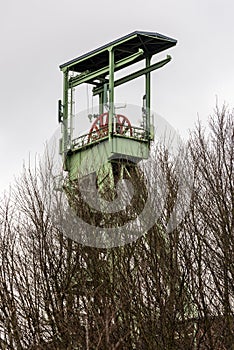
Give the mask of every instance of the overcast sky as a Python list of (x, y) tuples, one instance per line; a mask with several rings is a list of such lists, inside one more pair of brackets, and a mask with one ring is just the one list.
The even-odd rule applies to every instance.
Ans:
[(62, 95), (62, 75), (58, 67), (62, 63), (136, 30), (157, 32), (179, 40), (177, 46), (163, 53), (172, 55), (172, 61), (161, 70), (152, 73), (153, 109), (169, 121), (182, 135), (186, 135), (188, 129), (193, 127), (198, 117), (205, 122), (214, 109), (217, 95), (220, 105), (225, 101), (231, 109), (234, 105), (234, 41), (234, 25), (233, 21), (234, 3), (230, 0), (198, 0), (194, 1), (184, 0), (148, 0), (142, 1), (124, 0), (112, 1), (102, 0), (96, 1), (60, 0), (9, 0), (1, 3), (0, 22), (1, 61), (0, 98), (1, 103), (0, 156), (1, 171), (0, 182), (0, 192), (20, 173), (24, 159), (28, 159), (29, 153), (34, 157), (35, 153), (42, 153), (44, 145), (57, 128), (57, 101)]

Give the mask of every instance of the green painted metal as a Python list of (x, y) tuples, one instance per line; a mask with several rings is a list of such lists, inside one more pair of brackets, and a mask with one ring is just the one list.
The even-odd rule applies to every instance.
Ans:
[(109, 50), (109, 123), (108, 125), (109, 139), (111, 143), (113, 125), (114, 107), (114, 70), (115, 66), (114, 59), (114, 51), (112, 47), (110, 47)]
[(62, 130), (63, 134), (62, 143), (62, 150), (64, 161), (64, 169), (65, 171), (69, 171), (69, 169), (66, 165), (66, 156), (68, 148), (69, 137), (68, 130), (68, 70), (65, 70), (64, 73), (64, 78), (63, 101), (63, 111)]
[[(83, 74), (70, 78), (69, 83), (69, 88), (75, 87), (81, 84), (86, 83), (94, 83), (94, 80), (106, 75), (110, 71), (110, 67), (108, 66), (94, 72), (90, 72), (88, 71)], [(126, 66), (129, 63), (134, 61), (135, 59), (143, 54), (143, 52), (140, 48), (139, 51), (120, 61), (116, 62), (114, 66), (116, 68), (114, 69), (121, 68), (122, 66)], [(111, 52), (114, 50), (110, 47), (109, 52)]]
[(71, 181), (75, 180), (90, 173), (97, 172), (99, 165), (103, 165), (117, 160), (127, 160), (136, 164), (143, 159), (147, 159), (149, 156), (149, 149), (147, 141), (142, 142), (138, 142), (138, 140), (132, 140), (129, 143), (129, 139), (120, 136), (112, 139), (110, 143), (108, 137), (97, 144), (95, 143), (86, 148), (82, 148), (76, 151), (70, 156), (67, 157), (67, 166), (69, 169), (69, 177)]
[[(150, 119), (151, 115), (150, 109), (151, 107), (151, 84), (150, 79), (152, 71), (161, 68), (171, 60), (170, 56), (163, 60), (154, 64), (150, 64), (152, 55), (175, 45), (177, 41), (156, 33), (139, 32), (135, 32), (113, 42), (60, 66), (64, 76), (63, 85), (63, 89), (62, 116), (60, 110), (60, 120), (62, 123), (62, 134), (61, 151), (63, 158), (64, 170), (68, 172), (70, 180), (76, 180), (83, 165), (85, 159), (89, 159), (90, 163), (103, 162), (107, 164), (119, 159), (128, 160), (136, 163), (149, 157), (150, 146), (150, 142), (153, 138), (152, 133), (153, 126)], [(96, 85), (93, 89), (93, 96), (99, 95), (99, 113), (103, 115), (104, 109), (108, 107), (108, 133), (96, 140), (92, 138), (87, 142), (83, 136), (78, 141), (72, 140), (72, 124), (71, 120), (73, 100), (73, 90), (78, 86), (85, 83)], [(145, 74), (145, 110), (143, 118), (143, 129), (139, 130), (133, 126), (130, 133), (119, 134), (117, 127), (117, 119), (115, 111), (115, 88), (141, 76)], [(131, 65), (143, 59), (145, 60), (145, 68), (124, 76), (115, 81), (115, 72)], [(109, 165), (105, 169), (110, 169)], [(99, 179), (100, 183), (103, 181)]]
[[(148, 67), (142, 69), (134, 73), (132, 73), (124, 77), (119, 79), (114, 82), (114, 87), (117, 87), (121, 85), (137, 78), (141, 76), (151, 72), (151, 71), (156, 70), (162, 67), (171, 61), (171, 56), (167, 55), (167, 58)], [(104, 84), (100, 84), (100, 85), (94, 88), (93, 89), (93, 96), (94, 96), (101, 93), (104, 89)], [(106, 83), (104, 83), (108, 86), (110, 84)]]
[[(151, 88), (150, 79), (150, 73), (148, 70), (147, 73), (145, 75), (145, 87), (146, 105), (146, 128), (147, 136), (149, 137), (148, 139), (150, 142), (150, 137), (147, 135), (150, 135), (150, 113), (151, 99), (150, 101), (151, 95), (151, 91), (150, 86)], [(151, 57), (146, 57), (146, 68), (149, 68), (150, 66)]]

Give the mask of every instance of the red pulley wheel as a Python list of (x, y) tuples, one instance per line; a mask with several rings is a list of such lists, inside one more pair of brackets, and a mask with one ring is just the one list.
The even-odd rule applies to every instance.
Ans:
[[(88, 143), (106, 136), (108, 135), (108, 121), (109, 113), (103, 113), (95, 119), (90, 129), (88, 137)], [(130, 136), (132, 136), (132, 127), (130, 122), (128, 118), (123, 115), (116, 115), (116, 134), (125, 135), (129, 130)]]

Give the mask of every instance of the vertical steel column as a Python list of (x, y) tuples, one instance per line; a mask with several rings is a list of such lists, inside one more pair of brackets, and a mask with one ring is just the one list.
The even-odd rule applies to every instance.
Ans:
[[(150, 114), (151, 100), (150, 102), (151, 96), (151, 85), (150, 76), (150, 72), (149, 72), (145, 74), (145, 80), (146, 98), (146, 128), (147, 136), (148, 140), (150, 136)], [(151, 57), (149, 56), (147, 57), (146, 58), (146, 68), (150, 67), (150, 65)]]
[(71, 87), (70, 90), (70, 95), (68, 93), (68, 99), (69, 97), (70, 96), (70, 101), (68, 101), (68, 107), (70, 103), (69, 121), (69, 148), (71, 148), (73, 136), (73, 126), (74, 110), (74, 103), (73, 98), (74, 88)]
[(68, 130), (68, 69), (65, 69), (63, 73), (64, 73), (63, 92), (63, 161), (65, 169), (63, 170), (67, 170), (66, 167), (66, 156), (68, 149), (68, 141), (69, 137)]
[(113, 124), (114, 108), (114, 52), (113, 47), (111, 47), (107, 50), (109, 50), (109, 124), (108, 122), (109, 139), (111, 139), (112, 135)]

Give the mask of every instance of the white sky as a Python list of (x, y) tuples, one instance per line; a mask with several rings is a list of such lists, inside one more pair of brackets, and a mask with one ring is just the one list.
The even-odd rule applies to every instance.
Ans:
[(177, 46), (163, 53), (164, 58), (168, 52), (172, 57), (172, 61), (162, 69), (152, 73), (152, 104), (154, 110), (168, 120), (182, 135), (186, 135), (189, 128), (193, 128), (198, 116), (205, 122), (215, 106), (217, 95), (220, 106), (225, 100), (231, 109), (234, 105), (234, 41), (234, 26), (233, 22), (234, 4), (233, 0), (176, 0), (146, 0), (140, 2), (136, 0), (100, 1), (56, 0), (9, 0), (1, 3), (0, 22), (1, 63), (0, 96), (1, 107), (0, 146), (0, 162), (1, 166), (0, 191), (1, 193), (21, 170), (24, 159), (28, 160), (29, 154), (42, 153), (45, 142), (49, 139), (57, 127), (57, 100), (62, 97), (62, 74), (57, 67), (62, 63), (136, 30), (157, 32), (179, 40)]

